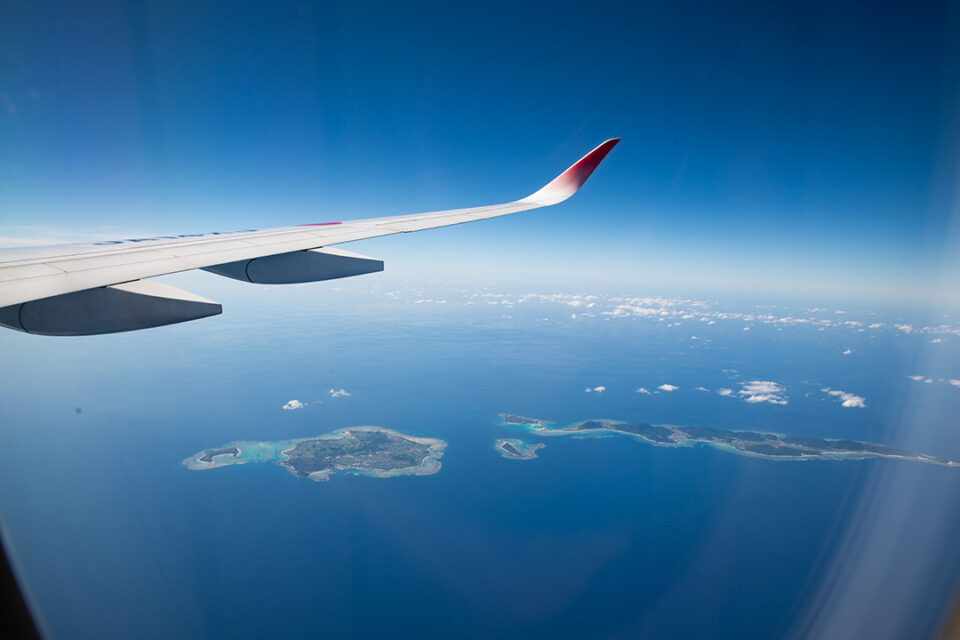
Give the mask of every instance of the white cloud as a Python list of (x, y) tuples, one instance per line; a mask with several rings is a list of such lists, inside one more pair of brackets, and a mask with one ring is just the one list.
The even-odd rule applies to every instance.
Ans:
[(852, 349), (848, 348), (842, 352), (842, 355), (849, 355), (852, 353)]
[(585, 392), (589, 393), (592, 392), (598, 393), (602, 393), (606, 390), (606, 386), (598, 386), (591, 389), (592, 388), (587, 388), (586, 387)]
[(294, 399), (284, 404), (282, 407), (283, 410), (295, 410), (304, 408), (306, 406), (301, 401)]
[(717, 390), (717, 393), (722, 396), (728, 397), (733, 395), (733, 393), (732, 389), (726, 388), (721, 388)]
[(679, 387), (674, 385), (668, 384), (662, 384), (657, 387), (658, 389), (663, 391), (670, 392), (677, 390)]
[(334, 398), (339, 397), (346, 397), (351, 396), (351, 393), (342, 388), (340, 389), (330, 389), (329, 391), (330, 397)]
[(831, 396), (836, 397), (841, 401), (841, 406), (848, 408), (865, 408), (865, 398), (851, 393), (840, 390), (827, 388), (823, 388), (821, 391)]
[(949, 379), (949, 384), (958, 387), (960, 387), (960, 379)]
[(927, 383), (927, 384), (932, 383), (932, 379), (925, 377), (921, 375), (911, 375), (907, 377), (914, 381), (920, 382)]
[(649, 395), (651, 392), (647, 389), (643, 387), (639, 387), (638, 389), (637, 387), (636, 393), (644, 394)]
[(710, 390), (702, 386), (698, 386), (695, 390), (700, 391), (707, 392)]
[(742, 399), (749, 403), (768, 403), (782, 405), (787, 405), (787, 398), (783, 393), (785, 389), (782, 385), (772, 381), (762, 381), (757, 380), (741, 383), (741, 388), (738, 392)]

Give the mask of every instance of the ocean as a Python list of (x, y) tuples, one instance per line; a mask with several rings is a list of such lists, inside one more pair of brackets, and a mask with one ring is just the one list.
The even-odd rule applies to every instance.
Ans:
[[(491, 448), (496, 437), (538, 438), (499, 424), (498, 413), (510, 413), (562, 423), (602, 418), (865, 440), (960, 460), (960, 388), (953, 384), (960, 338), (954, 321), (905, 318), (859, 310), (759, 308), (715, 301), (629, 296), (565, 297), (484, 291), (422, 291), (354, 285), (342, 289), (258, 288), (253, 300), (228, 287), (222, 317), (144, 332), (73, 339), (0, 334), (6, 362), (1, 417), (0, 516), (6, 541), (43, 627), (54, 638), (452, 637), (759, 638), (819, 635), (927, 636), (935, 630), (960, 576), (959, 469), (891, 460), (785, 462), (742, 456), (708, 447), (658, 448), (629, 438), (546, 438), (535, 460), (505, 460)], [(195, 473), (180, 464), (189, 455), (233, 441), (300, 439), (359, 424), (448, 441), (439, 474), (381, 479), (338, 474), (323, 484), (299, 479), (275, 464), (243, 465)], [(751, 380), (775, 383), (773, 403), (747, 391)], [(845, 407), (824, 388), (855, 394), (865, 405)], [(293, 398), (304, 408), (281, 410)]]

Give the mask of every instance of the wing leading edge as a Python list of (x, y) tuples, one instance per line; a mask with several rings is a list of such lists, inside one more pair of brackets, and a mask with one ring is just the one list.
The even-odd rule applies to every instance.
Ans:
[(0, 325), (23, 331), (51, 335), (85, 335), (130, 330), (195, 319), (220, 312), (219, 305), (166, 285), (160, 294), (155, 287), (130, 285), (146, 278), (199, 268), (221, 275), (252, 282), (275, 283), (318, 281), (383, 270), (383, 262), (327, 246), (380, 236), (423, 230), (491, 218), (558, 204), (576, 192), (620, 139), (615, 137), (599, 145), (542, 188), (524, 198), (509, 203), (436, 212), (258, 230), (107, 241), (89, 244), (0, 250)]

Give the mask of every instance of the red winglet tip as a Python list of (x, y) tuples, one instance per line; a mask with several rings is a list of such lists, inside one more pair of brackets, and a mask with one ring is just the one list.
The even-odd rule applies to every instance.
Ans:
[(618, 138), (612, 138), (603, 142), (588, 153), (540, 190), (528, 197), (530, 199), (540, 201), (546, 204), (555, 204), (568, 198), (579, 189), (609, 152), (622, 139)]

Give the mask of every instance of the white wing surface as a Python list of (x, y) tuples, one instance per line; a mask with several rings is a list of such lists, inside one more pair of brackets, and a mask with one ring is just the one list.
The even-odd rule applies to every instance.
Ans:
[(374, 237), (429, 229), (516, 213), (560, 203), (575, 193), (620, 139), (606, 140), (541, 189), (522, 199), (504, 204), (408, 215), (257, 230), (117, 240), (86, 244), (0, 250), (0, 325), (31, 333), (54, 335), (85, 335), (138, 329), (195, 319), (222, 312), (219, 304), (145, 278), (200, 268), (232, 278), (253, 282), (274, 284), (326, 280), (383, 270), (383, 262), (328, 246)]

